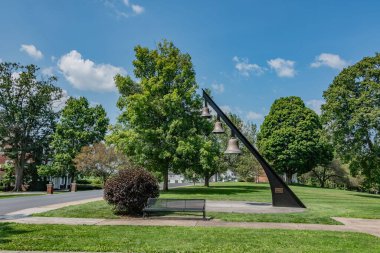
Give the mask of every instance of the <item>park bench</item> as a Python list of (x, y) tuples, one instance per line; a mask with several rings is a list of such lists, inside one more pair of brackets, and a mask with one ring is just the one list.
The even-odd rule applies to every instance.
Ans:
[(147, 202), (147, 206), (143, 210), (143, 217), (147, 217), (150, 213), (167, 212), (203, 212), (203, 219), (206, 219), (206, 210), (205, 212), (206, 200), (204, 199), (167, 199), (149, 198)]

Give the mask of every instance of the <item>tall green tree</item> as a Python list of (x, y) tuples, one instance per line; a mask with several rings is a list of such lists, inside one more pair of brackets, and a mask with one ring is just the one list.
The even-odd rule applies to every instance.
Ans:
[(354, 65), (344, 69), (333, 81), (327, 90), (323, 94), (326, 102), (322, 107), (323, 122), (330, 136), (336, 151), (343, 161), (350, 164), (350, 170), (354, 175), (361, 174), (366, 177), (365, 183), (367, 188), (376, 188), (380, 191), (380, 84), (380, 54), (377, 54), (373, 57), (366, 57)]
[(331, 160), (333, 156), (331, 147), (327, 143), (323, 141), (322, 134), (322, 127), (318, 115), (312, 110), (306, 107), (303, 101), (299, 97), (291, 96), (278, 99), (272, 104), (269, 114), (265, 118), (258, 135), (258, 145), (261, 152), (265, 158), (269, 160), (273, 167), (277, 172), (286, 174), (287, 182), (291, 182), (291, 178), (294, 173), (302, 174), (307, 172), (319, 164), (324, 164)]
[(86, 98), (83, 97), (77, 98), (70, 97), (67, 101), (53, 135), (51, 145), (54, 151), (53, 159), (53, 163), (40, 167), (40, 172), (46, 175), (52, 175), (68, 173), (74, 180), (76, 173), (75, 166), (73, 160), (77, 154), (81, 151), (82, 147), (87, 146), (102, 141), (108, 128), (109, 120), (104, 109), (101, 105), (91, 106)]
[(34, 65), (23, 66), (15, 63), (0, 63), (0, 137), (2, 153), (13, 160), (13, 164), (15, 171), (15, 191), (20, 191), (23, 183), (24, 170), (40, 159), (37, 154), (42, 150), (53, 131), (59, 113), (53, 109), (53, 103), (62, 98), (62, 93), (61, 89), (55, 86), (56, 78), (52, 77), (45, 79), (41, 79), (38, 75), (39, 68)]
[(164, 41), (158, 44), (157, 48), (152, 50), (139, 46), (134, 47), (136, 58), (133, 62), (135, 76), (139, 81), (135, 81), (129, 76), (116, 75), (115, 80), (120, 93), (120, 97), (117, 104), (122, 113), (118, 120), (119, 126), (115, 127), (113, 133), (107, 141), (115, 144), (136, 162), (153, 171), (158, 171), (163, 175), (164, 183), (164, 190), (168, 190), (168, 171), (178, 172), (185, 169), (180, 157), (182, 153), (177, 148), (193, 142), (192, 137), (210, 132), (212, 127), (210, 123), (200, 117), (200, 110), (202, 106), (202, 100), (196, 93), (197, 86), (193, 67), (190, 55), (183, 53), (170, 42)]

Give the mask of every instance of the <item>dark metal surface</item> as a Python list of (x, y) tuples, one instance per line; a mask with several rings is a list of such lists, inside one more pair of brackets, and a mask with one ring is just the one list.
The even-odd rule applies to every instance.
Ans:
[(248, 149), (251, 152), (261, 165), (268, 178), (270, 184), (272, 196), (272, 202), (273, 206), (286, 207), (294, 207), (307, 208), (302, 202), (280, 177), (270, 166), (268, 163), (255, 148), (240, 131), (229, 119), (224, 113), (216, 104), (207, 93), (203, 89), (203, 96), (205, 100), (215, 111), (235, 135)]
[(206, 218), (205, 209), (206, 199), (167, 199), (149, 198), (147, 202), (147, 206), (143, 210), (143, 214), (145, 218), (149, 213), (158, 212), (203, 212), (203, 218)]

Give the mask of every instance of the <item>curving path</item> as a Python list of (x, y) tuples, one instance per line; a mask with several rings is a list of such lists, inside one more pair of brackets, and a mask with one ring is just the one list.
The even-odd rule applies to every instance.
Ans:
[(352, 232), (358, 232), (365, 233), (380, 237), (380, 220), (368, 219), (340, 218), (333, 218), (343, 223), (345, 225), (331, 225), (313, 224), (291, 223), (277, 223), (255, 222), (227, 222), (219, 220), (184, 219), (171, 219), (155, 218), (145, 219), (139, 218), (117, 219), (100, 219), (78, 218), (39, 217), (20, 217), (22, 218), (6, 219), (0, 219), (0, 222), (10, 222), (26, 224), (53, 224), (76, 225), (110, 225), (117, 226), (121, 225), (144, 226), (176, 226), (199, 227), (232, 227), (239, 228), (262, 229), (279, 229), (302, 230), (320, 230), (329, 231)]

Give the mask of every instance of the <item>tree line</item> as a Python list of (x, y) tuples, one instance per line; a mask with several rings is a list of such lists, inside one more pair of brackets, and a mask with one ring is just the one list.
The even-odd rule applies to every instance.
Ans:
[[(243, 179), (249, 181), (261, 174), (259, 164), (243, 146), (241, 156), (225, 156), (223, 152), (229, 136), (229, 129), (225, 135), (212, 135), (213, 122), (199, 117), (203, 102), (197, 91), (196, 77), (190, 55), (182, 52), (169, 41), (161, 41), (154, 50), (140, 46), (135, 46), (134, 76), (115, 75), (115, 82), (120, 95), (116, 105), (121, 111), (116, 124), (110, 126), (105, 110), (101, 105), (91, 106), (86, 98), (69, 98), (62, 109), (56, 108), (57, 101), (62, 101), (63, 91), (55, 85), (57, 81), (56, 77), (42, 78), (37, 75), (39, 69), (33, 65), (23, 66), (13, 63), (0, 63), (0, 130), (1, 152), (12, 161), (12, 172), (14, 176), (14, 189), (19, 191), (25, 181), (35, 182), (42, 177), (67, 174), (74, 178), (80, 175), (92, 175), (101, 177), (103, 181), (116, 170), (131, 163), (139, 165), (155, 173), (164, 183), (164, 190), (168, 190), (168, 172), (181, 173), (190, 178), (203, 178), (207, 187), (212, 174), (232, 169)], [(349, 170), (352, 177), (361, 177), (361, 187), (367, 190), (373, 189), (380, 190), (380, 143), (379, 139), (380, 117), (380, 55), (376, 54), (344, 69), (332, 82), (323, 95), (326, 102), (322, 107), (321, 115), (306, 107), (301, 98), (295, 96), (280, 98), (275, 101), (259, 130), (256, 125), (245, 122), (235, 114), (228, 115), (270, 163), (277, 172), (286, 175), (286, 179), (290, 184), (293, 173), (299, 175), (302, 182), (315, 182), (323, 187), (331, 180), (340, 178)]]

